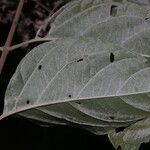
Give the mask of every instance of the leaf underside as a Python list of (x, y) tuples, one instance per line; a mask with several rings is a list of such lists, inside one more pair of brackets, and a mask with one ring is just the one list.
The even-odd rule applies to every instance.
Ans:
[[(15, 73), (11, 79), (7, 89), (5, 99), (4, 112), (1, 119), (9, 115), (18, 114), (29, 119), (37, 121), (42, 125), (58, 124), (63, 125), (68, 124), (78, 126), (99, 135), (104, 134), (108, 135), (115, 148), (120, 147), (125, 150), (129, 149), (134, 150), (138, 150), (142, 142), (149, 142), (150, 138), (150, 48), (150, 29), (149, 8), (135, 3), (125, 2), (114, 2), (110, 0), (77, 0), (69, 3), (48, 19), (51, 23), (51, 29), (46, 37), (57, 37), (56, 41), (47, 42), (36, 47), (26, 55), (18, 66)], [(126, 127), (123, 131), (116, 133), (115, 128)]]

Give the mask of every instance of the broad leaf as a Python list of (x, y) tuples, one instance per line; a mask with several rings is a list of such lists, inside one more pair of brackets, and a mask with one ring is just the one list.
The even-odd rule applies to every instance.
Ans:
[[(121, 147), (125, 150), (129, 149), (136, 150), (140, 148), (140, 143), (150, 141), (149, 133), (150, 103), (150, 42), (149, 38), (150, 36), (150, 20), (148, 16), (149, 12), (148, 7), (142, 6), (134, 3), (113, 1), (109, 0), (105, 1), (101, 0), (77, 0), (69, 3), (48, 19), (51, 24), (51, 28), (47, 37), (57, 37), (57, 40), (45, 43), (40, 45), (27, 54), (18, 66), (15, 73), (9, 83), (6, 93), (4, 111), (0, 119), (13, 114), (19, 115), (35, 121), (42, 125), (49, 125), (54, 124), (78, 126), (99, 135), (107, 133), (115, 148)], [(121, 127), (126, 127), (123, 131), (116, 133), (113, 131)]]

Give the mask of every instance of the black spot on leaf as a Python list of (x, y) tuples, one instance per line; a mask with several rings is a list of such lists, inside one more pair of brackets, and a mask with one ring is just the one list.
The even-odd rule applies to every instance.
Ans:
[(78, 60), (76, 61), (78, 62), (83, 61), (83, 58), (82, 58)]
[(25, 102), (28, 104), (31, 102), (28, 100)]
[(114, 116), (110, 116), (110, 119), (114, 120)]
[(39, 65), (38, 68), (40, 71), (42, 67), (42, 65)]
[(113, 53), (110, 53), (110, 62), (114, 62), (114, 58), (115, 60), (114, 56), (115, 57)]
[(71, 98), (73, 96), (69, 94), (68, 97)]
[(81, 103), (82, 102), (78, 101), (74, 103), (81, 104)]

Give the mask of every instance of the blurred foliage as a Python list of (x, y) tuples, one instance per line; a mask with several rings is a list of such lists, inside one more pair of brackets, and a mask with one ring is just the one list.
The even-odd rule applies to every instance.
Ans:
[[(67, 0), (26, 0), (21, 16), (17, 29), (17, 34), (19, 37), (20, 42), (28, 40), (32, 38), (34, 38), (35, 35), (40, 26), (42, 26), (45, 19), (56, 6), (58, 8), (54, 11), (56, 11), (62, 6), (66, 4), (69, 1)], [(0, 25), (4, 25), (3, 26), (10, 24), (8, 25), (11, 25), (13, 19), (16, 11), (16, 8), (18, 4), (18, 0), (1, 0), (0, 3)], [(9, 29), (8, 27), (8, 31), (9, 33)]]

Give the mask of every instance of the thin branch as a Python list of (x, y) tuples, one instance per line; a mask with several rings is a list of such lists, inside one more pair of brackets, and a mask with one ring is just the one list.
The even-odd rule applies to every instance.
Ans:
[(19, 4), (18, 5), (17, 9), (13, 22), (11, 26), (11, 28), (8, 35), (7, 39), (3, 48), (3, 50), (0, 60), (0, 75), (1, 73), (3, 68), (8, 54), (9, 52), (9, 48), (11, 44), (14, 34), (16, 30), (16, 27), (18, 23), (18, 21), (20, 17), (21, 12), (24, 4), (25, 0), (20, 0)]
[[(49, 41), (54, 41), (58, 39), (56, 38), (35, 38), (30, 40), (14, 45), (10, 47), (9, 46), (9, 51), (14, 50), (23, 46), (27, 44), (38, 42)], [(3, 51), (3, 47), (0, 47), (0, 51)]]

